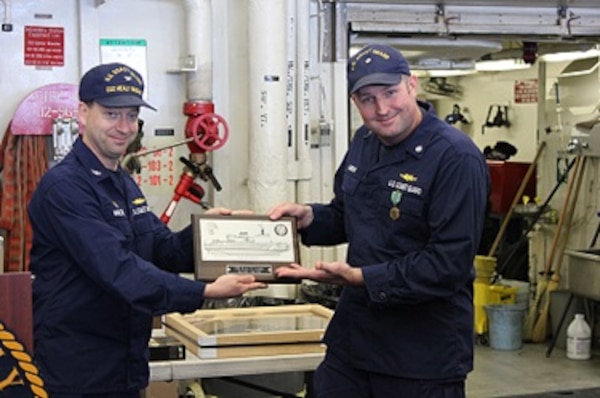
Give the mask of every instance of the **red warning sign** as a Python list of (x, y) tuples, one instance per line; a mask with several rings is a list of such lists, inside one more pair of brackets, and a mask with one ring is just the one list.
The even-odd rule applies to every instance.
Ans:
[(528, 79), (526, 80), (519, 80), (515, 81), (514, 88), (514, 99), (515, 103), (538, 103), (538, 79)]
[(64, 66), (64, 28), (60, 27), (32, 26), (25, 26), (24, 45), (24, 59), (25, 65), (46, 66)]

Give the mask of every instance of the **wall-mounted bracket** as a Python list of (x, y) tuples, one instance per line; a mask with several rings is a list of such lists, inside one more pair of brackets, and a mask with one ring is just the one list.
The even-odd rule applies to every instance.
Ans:
[(187, 56), (179, 57), (178, 65), (175, 69), (171, 69), (167, 70), (167, 73), (180, 73), (197, 72), (197, 67), (196, 56), (192, 54)]

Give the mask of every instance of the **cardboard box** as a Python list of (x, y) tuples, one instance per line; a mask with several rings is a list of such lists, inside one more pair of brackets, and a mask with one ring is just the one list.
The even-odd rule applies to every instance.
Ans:
[(143, 398), (179, 398), (178, 387), (178, 382), (174, 381), (170, 382), (157, 382), (155, 381), (150, 383), (144, 391), (142, 395)]

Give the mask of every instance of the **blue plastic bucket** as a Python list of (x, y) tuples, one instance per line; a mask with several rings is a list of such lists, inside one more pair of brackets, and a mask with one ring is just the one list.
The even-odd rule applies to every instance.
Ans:
[(489, 324), (488, 330), (489, 336), (489, 344), (491, 348), (499, 350), (517, 350), (522, 348), (523, 344), (523, 327), (526, 308), (520, 304), (495, 304), (485, 306), (486, 311)]

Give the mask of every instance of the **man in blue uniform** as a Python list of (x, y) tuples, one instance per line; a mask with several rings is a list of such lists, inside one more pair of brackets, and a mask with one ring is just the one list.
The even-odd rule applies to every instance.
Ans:
[[(153, 316), (175, 311), (190, 312), (200, 308), (205, 298), (220, 298), (236, 296), (263, 286), (252, 276), (226, 275), (209, 284), (182, 278), (176, 272), (193, 272), (193, 240), (190, 226), (177, 233), (170, 231), (154, 214), (140, 189), (119, 163), (128, 146), (137, 135), (139, 107), (153, 108), (142, 99), (144, 84), (138, 72), (123, 64), (102, 64), (89, 70), (80, 80), (78, 117), (82, 134), (68, 155), (44, 175), (29, 204), (29, 215), (33, 230), (33, 243), (31, 251), (31, 269), (35, 277), (33, 284), (34, 330), (34, 357), (51, 398), (99, 397), (122, 398), (137, 397), (148, 382), (148, 346)], [(227, 209), (215, 209), (214, 214), (229, 214)]]
[(313, 269), (303, 269), (297, 263), (279, 270), (278, 276), (302, 278), (345, 285), (324, 338), (327, 349), (326, 357), (315, 373), (314, 388), (318, 397), (337, 398), (397, 397), (408, 398), (457, 398), (465, 396), (464, 382), (473, 365), (473, 261), (482, 234), (489, 184), (488, 169), (482, 154), (468, 136), (438, 118), (430, 105), (417, 100), (417, 78), (411, 75), (407, 62), (398, 51), (388, 46), (370, 45), (360, 51), (348, 61), (348, 80), (351, 97), (365, 124), (358, 129), (335, 176), (334, 197), (330, 203), (305, 205), (288, 203), (279, 204), (267, 212), (273, 220), (287, 214), (297, 217), (303, 243), (307, 245), (333, 245), (348, 242), (347, 262), (317, 262)]

